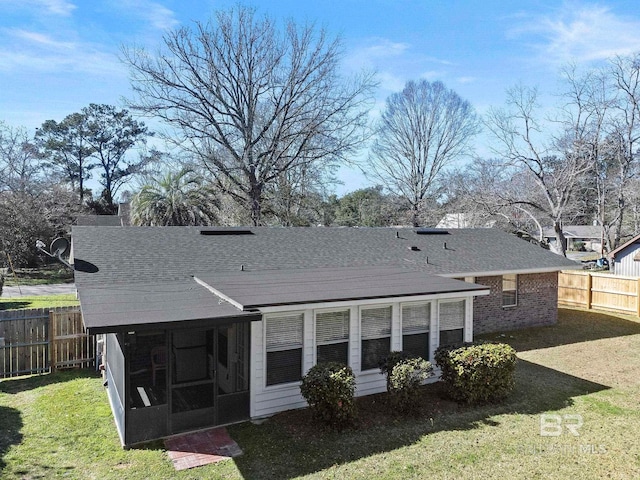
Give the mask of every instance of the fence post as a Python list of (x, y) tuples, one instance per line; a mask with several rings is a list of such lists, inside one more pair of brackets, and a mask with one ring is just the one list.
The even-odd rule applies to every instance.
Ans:
[(56, 337), (56, 322), (55, 320), (56, 316), (53, 311), (49, 310), (49, 320), (50, 336), (49, 334), (50, 342), (50, 372), (55, 374), (57, 357), (56, 344), (57, 346)]
[(639, 277), (637, 281), (636, 292), (636, 297), (637, 309), (636, 307), (637, 312), (637, 316), (640, 317), (640, 279)]
[(586, 303), (587, 303), (586, 307), (589, 311), (591, 309), (592, 301), (592, 275), (589, 271), (589, 273), (587, 273), (587, 288)]

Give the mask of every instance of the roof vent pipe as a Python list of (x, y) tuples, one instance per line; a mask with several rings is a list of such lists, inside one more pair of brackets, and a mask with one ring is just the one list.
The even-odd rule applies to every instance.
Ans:
[(447, 249), (447, 244), (445, 241), (443, 244), (443, 249), (447, 250), (445, 249)]
[(244, 271), (244, 266), (245, 265), (241, 264), (240, 271)]
[(396, 239), (401, 238), (399, 237), (399, 233), (397, 230), (395, 234)]

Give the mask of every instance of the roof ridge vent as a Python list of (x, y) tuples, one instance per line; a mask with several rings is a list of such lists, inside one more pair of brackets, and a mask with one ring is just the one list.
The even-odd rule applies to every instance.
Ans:
[(415, 231), (416, 234), (421, 235), (436, 235), (449, 234), (448, 230), (440, 228), (431, 228), (424, 227), (420, 228), (417, 228)]
[(224, 235), (252, 235), (254, 234), (250, 229), (233, 227), (207, 227), (200, 230), (200, 235)]

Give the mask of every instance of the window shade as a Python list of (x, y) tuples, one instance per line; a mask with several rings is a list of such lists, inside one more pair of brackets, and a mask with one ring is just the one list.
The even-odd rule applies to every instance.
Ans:
[(268, 350), (274, 350), (301, 347), (303, 342), (303, 314), (301, 314), (266, 318), (266, 346)]
[(361, 313), (361, 335), (362, 339), (370, 339), (390, 336), (391, 332), (391, 327), (392, 307), (384, 307), (382, 308), (363, 309)]
[(319, 313), (316, 314), (316, 343), (318, 344), (335, 341), (344, 340), (348, 340), (349, 336), (349, 310), (342, 311)]
[(403, 333), (415, 332), (429, 330), (431, 306), (429, 302), (425, 304), (417, 305), (402, 305), (402, 329)]
[(439, 306), (440, 312), (439, 316), (440, 322), (440, 330), (450, 330), (464, 328), (465, 308), (465, 304), (464, 299), (460, 301), (452, 302), (442, 302)]

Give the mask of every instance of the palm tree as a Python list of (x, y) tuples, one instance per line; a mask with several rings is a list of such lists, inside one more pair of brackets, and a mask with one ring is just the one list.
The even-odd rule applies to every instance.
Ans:
[(185, 225), (196, 226), (216, 224), (218, 220), (217, 213), (219, 202), (212, 187), (202, 184), (202, 179), (195, 174), (193, 170), (184, 167), (178, 173), (168, 172), (161, 178), (153, 178), (149, 184), (143, 186), (139, 192), (132, 198), (132, 224), (143, 226), (170, 226)]

